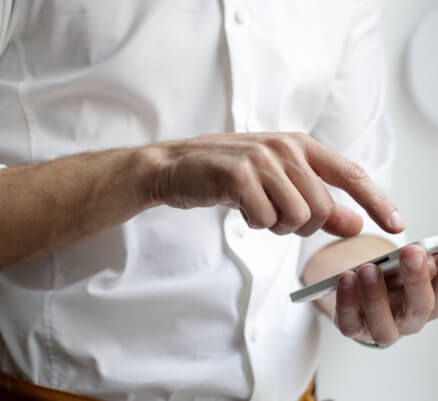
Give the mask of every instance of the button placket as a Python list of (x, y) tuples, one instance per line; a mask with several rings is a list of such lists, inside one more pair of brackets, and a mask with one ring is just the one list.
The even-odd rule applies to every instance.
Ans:
[(244, 1), (237, 0), (233, 1), (224, 0), (224, 16), (225, 32), (228, 46), (232, 83), (232, 112), (235, 132), (245, 132), (245, 122), (250, 114), (251, 102), (250, 84), (249, 80), (250, 76), (249, 60), (248, 31), (250, 16), (248, 8)]
[[(232, 86), (232, 100), (231, 109), (235, 132), (247, 132), (249, 126), (248, 122), (251, 114), (252, 103), (251, 96), (251, 84), (249, 42), (250, 28), (248, 6), (244, 0), (223, 0), (224, 8), (224, 15), (225, 33), (228, 47)], [(254, 305), (252, 301), (254, 290), (254, 283), (253, 262), (247, 257), (252, 241), (248, 236), (250, 230), (243, 218), (234, 211), (227, 216), (226, 227), (227, 241), (245, 275), (248, 279), (248, 298), (243, 318), (245, 322), (245, 341), (250, 349), (248, 355), (250, 368), (253, 372), (254, 355), (251, 348), (256, 346), (259, 336), (258, 329), (252, 329), (251, 323), (254, 318)]]

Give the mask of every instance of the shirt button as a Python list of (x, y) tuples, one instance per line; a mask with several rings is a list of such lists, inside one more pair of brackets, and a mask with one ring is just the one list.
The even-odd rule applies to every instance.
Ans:
[(248, 227), (246, 223), (243, 220), (239, 220), (236, 226), (236, 232), (239, 237), (242, 238), (246, 236), (248, 232)]
[(244, 25), (248, 20), (248, 13), (243, 11), (237, 11), (234, 15), (235, 22), (240, 25)]
[(253, 325), (250, 331), (250, 338), (253, 343), (257, 342), (257, 341), (259, 338), (259, 331), (257, 327), (257, 326)]

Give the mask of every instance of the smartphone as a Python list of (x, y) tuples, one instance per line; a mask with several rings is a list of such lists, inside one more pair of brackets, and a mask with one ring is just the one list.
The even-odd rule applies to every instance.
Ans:
[[(331, 277), (313, 284), (305, 287), (290, 294), (291, 300), (294, 302), (302, 302), (311, 301), (327, 295), (336, 290), (337, 280), (342, 273), (339, 273)], [(395, 272), (399, 266), (399, 257), (402, 247), (389, 253), (361, 264), (350, 269), (350, 271), (356, 272), (362, 266), (366, 263), (372, 263), (376, 265), (380, 268), (384, 275), (389, 275)], [(412, 243), (423, 247), (428, 255), (438, 254), (438, 236), (434, 236)]]

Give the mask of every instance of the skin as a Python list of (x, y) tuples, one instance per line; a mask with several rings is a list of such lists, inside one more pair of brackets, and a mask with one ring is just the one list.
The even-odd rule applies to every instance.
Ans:
[[(159, 143), (136, 148), (110, 150), (73, 156), (35, 165), (9, 168), (0, 171), (0, 236), (3, 240), (0, 255), (0, 268), (6, 268), (22, 261), (46, 254), (122, 222), (146, 209), (163, 204), (180, 208), (206, 207), (220, 204), (239, 209), (251, 227), (268, 229), (277, 234), (296, 234), (305, 237), (320, 229), (342, 237), (353, 237), (361, 231), (362, 221), (359, 215), (333, 201), (322, 182), (339, 187), (351, 195), (383, 229), (391, 233), (398, 233), (404, 229), (404, 224), (394, 205), (380, 193), (361, 167), (337, 154), (308, 136), (300, 133), (261, 133), (257, 134), (231, 134), (206, 135), (186, 140)], [(366, 274), (359, 272), (358, 277), (341, 279), (337, 302), (321, 304), (322, 309), (331, 316), (336, 311), (339, 328), (347, 335), (357, 337), (369, 334), (361, 329), (348, 331), (345, 327), (358, 326), (358, 317), (379, 341), (390, 342), (397, 336), (393, 324), (398, 318), (388, 312), (388, 298), (380, 299), (385, 293), (383, 285), (362, 286), (361, 277)], [(402, 275), (402, 284), (398, 292), (405, 312), (398, 327), (398, 333), (417, 330), (425, 315), (422, 302), (412, 303), (418, 298), (428, 298), (427, 311), (435, 304), (434, 293), (430, 291), (430, 280), (425, 280), (421, 271), (415, 273), (421, 285), (413, 280), (409, 271)], [(348, 250), (352, 260), (358, 255), (358, 249), (369, 248), (369, 254), (378, 252), (382, 243), (376, 242), (370, 245), (367, 238), (354, 237), (353, 242), (341, 242), (317, 254), (309, 263), (304, 275), (304, 281), (311, 282), (345, 269), (339, 262)], [(386, 322), (380, 338), (375, 336), (374, 323), (383, 318)], [(345, 284), (350, 280), (356, 283), (353, 290)], [(345, 309), (354, 307), (355, 313), (345, 313)], [(357, 310), (358, 296), (363, 309)], [(406, 253), (422, 251), (410, 249)], [(412, 279), (412, 285), (405, 284)]]
[[(414, 334), (421, 330), (427, 322), (438, 317), (438, 309), (436, 301), (438, 290), (438, 280), (436, 262), (434, 258), (428, 258), (424, 250), (416, 244), (403, 248), (400, 257), (400, 270), (385, 280), (379, 269), (374, 264), (364, 264), (357, 273), (346, 272), (339, 278), (336, 293), (316, 301), (317, 306), (334, 321), (344, 336), (367, 342), (374, 342), (382, 346), (392, 344), (402, 335)], [(356, 236), (333, 244), (317, 253), (309, 260), (303, 275), (303, 281), (308, 284), (321, 279), (321, 265), (324, 264), (326, 277), (334, 274), (395, 249), (394, 245), (384, 239), (370, 236)]]

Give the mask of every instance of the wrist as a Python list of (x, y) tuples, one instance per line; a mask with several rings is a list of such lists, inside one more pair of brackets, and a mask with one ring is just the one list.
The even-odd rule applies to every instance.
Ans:
[(135, 149), (133, 156), (138, 187), (138, 192), (140, 195), (141, 201), (145, 209), (165, 204), (165, 196), (163, 188), (165, 187), (167, 179), (166, 178), (168, 169), (170, 162), (170, 149), (168, 143), (164, 143), (152, 144)]

